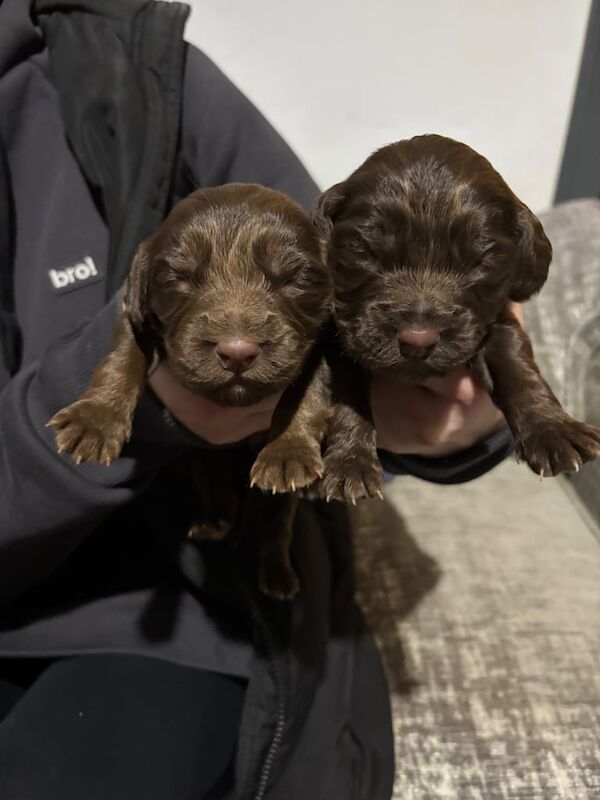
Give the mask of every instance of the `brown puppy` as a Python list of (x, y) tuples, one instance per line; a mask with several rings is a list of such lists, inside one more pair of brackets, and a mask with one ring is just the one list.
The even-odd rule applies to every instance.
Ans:
[(600, 455), (600, 431), (568, 417), (538, 371), (528, 337), (507, 309), (508, 301), (525, 301), (543, 287), (553, 252), (537, 217), (517, 198), (487, 160), (464, 144), (437, 135), (424, 135), (383, 147), (368, 158), (347, 180), (332, 187), (319, 198), (314, 213), (315, 224), (329, 237), (329, 264), (334, 274), (336, 323), (342, 348), (349, 358), (335, 369), (334, 390), (337, 409), (329, 432), (324, 489), (331, 498), (349, 499), (378, 493), (382, 474), (375, 452), (375, 435), (369, 409), (366, 381), (354, 364), (376, 373), (395, 374), (409, 382), (447, 374), (449, 370), (466, 364), (481, 378), (512, 429), (518, 456), (541, 476), (579, 469), (583, 463)]
[[(125, 310), (118, 322), (110, 352), (95, 370), (90, 386), (81, 399), (57, 413), (49, 423), (56, 431), (59, 452), (70, 453), (76, 461), (100, 461), (108, 465), (118, 456), (131, 434), (133, 414), (146, 381), (149, 364), (156, 358), (167, 361), (171, 371), (183, 386), (224, 406), (247, 406), (284, 389), (267, 442), (252, 466), (252, 484), (267, 492), (290, 492), (310, 484), (322, 474), (321, 443), (327, 418), (323, 369), (310, 353), (331, 310), (331, 278), (323, 261), (321, 237), (299, 206), (284, 194), (254, 184), (233, 184), (194, 192), (175, 207), (155, 234), (138, 248), (126, 286)], [(205, 451), (195, 454), (195, 479), (200, 505), (198, 523), (191, 528), (190, 535), (215, 538), (226, 533), (233, 524), (237, 503), (230, 493), (241, 488), (240, 479), (226, 457)], [(270, 523), (261, 536), (261, 583), (264, 590), (280, 598), (294, 595), (298, 585), (288, 555), (295, 500), (289, 496), (271, 500)], [(242, 484), (248, 485), (247, 470)]]

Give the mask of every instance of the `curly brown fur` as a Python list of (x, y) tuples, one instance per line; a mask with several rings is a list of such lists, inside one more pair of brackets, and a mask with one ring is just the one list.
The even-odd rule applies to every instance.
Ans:
[[(509, 301), (525, 301), (543, 287), (553, 252), (538, 218), (517, 198), (491, 164), (468, 146), (442, 136), (426, 135), (394, 143), (375, 152), (346, 180), (321, 195), (314, 209), (315, 224), (329, 238), (329, 261), (335, 283), (335, 318), (342, 349), (350, 360), (373, 373), (396, 374), (410, 383), (445, 374), (451, 369), (469, 364), (493, 380), (492, 394), (511, 426), (519, 453), (535, 470), (554, 473), (576, 467), (600, 454), (600, 433), (585, 425), (580, 436), (572, 435), (564, 419), (566, 415), (536, 368), (526, 334), (515, 325), (511, 336), (501, 335), (506, 328), (506, 309)], [(538, 431), (559, 426), (563, 432), (564, 444), (555, 437), (541, 437)], [(534, 442), (526, 433), (533, 428), (538, 432)], [(376, 459), (374, 442), (371, 446), (371, 463)], [(348, 449), (346, 433), (339, 440)]]
[[(282, 193), (253, 184), (232, 184), (194, 192), (176, 206), (158, 232), (141, 246), (135, 258), (127, 285), (126, 306), (138, 341), (147, 354), (156, 350), (168, 360), (171, 370), (185, 387), (223, 405), (247, 406), (289, 385), (296, 377), (330, 309), (330, 275), (323, 262), (321, 242), (301, 208)], [(215, 346), (221, 340), (233, 337), (257, 343), (261, 351), (249, 370), (239, 375), (224, 369)]]
[[(107, 464), (117, 457), (131, 433), (132, 417), (145, 382), (148, 366), (157, 355), (184, 387), (223, 406), (246, 406), (285, 389), (267, 445), (259, 455), (252, 474), (253, 484), (266, 491), (288, 492), (312, 483), (322, 472), (320, 445), (326, 422), (326, 376), (316, 357), (307, 362), (332, 305), (331, 277), (323, 259), (323, 241), (300, 207), (283, 193), (252, 184), (233, 184), (194, 192), (176, 206), (155, 234), (138, 248), (126, 286), (124, 311), (118, 322), (110, 352), (94, 372), (90, 386), (80, 400), (60, 411), (49, 423), (56, 431), (59, 451), (71, 453), (76, 461), (99, 460)], [(216, 538), (230, 528), (235, 500), (229, 501), (221, 494), (190, 532), (197, 537)], [(213, 461), (215, 483), (228, 480), (216, 457)], [(272, 545), (276, 531), (268, 534), (272, 575), (274, 554), (284, 550)], [(282, 533), (288, 540), (291, 526), (285, 513)], [(203, 477), (196, 482), (199, 495), (210, 496), (210, 491), (200, 491), (206, 482)], [(282, 558), (282, 572), (289, 574), (289, 559)], [(272, 592), (281, 595), (285, 577)], [(239, 360), (239, 346), (250, 353)], [(202, 456), (204, 470), (211, 457)]]

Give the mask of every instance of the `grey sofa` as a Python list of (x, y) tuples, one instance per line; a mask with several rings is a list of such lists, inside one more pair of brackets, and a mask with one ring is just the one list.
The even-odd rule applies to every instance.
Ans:
[[(385, 503), (365, 503), (353, 512), (360, 602), (374, 630), (383, 653), (392, 697), (397, 759), (396, 800), (600, 800), (600, 540), (600, 465), (587, 466), (575, 479), (540, 479), (511, 459), (473, 483), (457, 486), (434, 486), (403, 476), (389, 484)], [(600, 424), (600, 203), (593, 200), (568, 203), (543, 215), (543, 222), (556, 250), (551, 276), (540, 297), (527, 306), (526, 318), (544, 374), (572, 413)]]

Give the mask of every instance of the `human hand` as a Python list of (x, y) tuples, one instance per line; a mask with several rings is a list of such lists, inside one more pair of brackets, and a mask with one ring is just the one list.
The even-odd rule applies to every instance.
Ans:
[(255, 433), (270, 429), (272, 415), (281, 395), (277, 394), (266, 398), (254, 405), (246, 407), (222, 407), (199, 395), (192, 393), (181, 385), (171, 373), (167, 364), (159, 363), (148, 378), (148, 383), (156, 395), (178, 421), (192, 432), (210, 443), (216, 445), (230, 444), (241, 441)]
[[(465, 369), (456, 369), (443, 378), (432, 378), (418, 384), (406, 384), (394, 377), (373, 376), (371, 382), (371, 407), (377, 432), (377, 444), (379, 448), (398, 454), (414, 454), (432, 457), (446, 456), (472, 446), (503, 424), (503, 416), (481, 384)], [(511, 310), (522, 325), (523, 317), (521, 306), (511, 303)]]

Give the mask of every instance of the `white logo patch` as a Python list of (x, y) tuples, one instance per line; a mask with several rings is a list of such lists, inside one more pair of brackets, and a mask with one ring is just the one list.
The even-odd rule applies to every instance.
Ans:
[(48, 271), (49, 278), (54, 289), (58, 292), (64, 292), (79, 288), (83, 284), (87, 285), (102, 279), (102, 276), (96, 266), (92, 257), (87, 256), (80, 262), (68, 267), (60, 269), (52, 269)]

